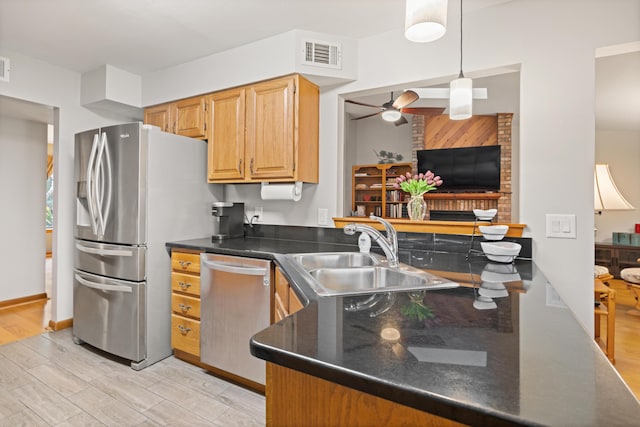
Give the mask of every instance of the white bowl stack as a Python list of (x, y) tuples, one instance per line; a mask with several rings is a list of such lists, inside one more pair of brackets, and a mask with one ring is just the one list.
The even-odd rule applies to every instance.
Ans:
[(496, 214), (497, 213), (497, 209), (490, 209), (486, 210), (478, 209), (473, 209), (473, 212), (477, 219), (483, 221), (491, 221)]
[(489, 226), (478, 226), (479, 230), (482, 234), (486, 240), (502, 240), (509, 228), (507, 225), (493, 225)]
[(521, 249), (521, 245), (513, 242), (504, 242), (501, 241), (497, 242), (480, 242), (483, 251), (489, 260), (505, 263), (511, 263), (519, 253)]

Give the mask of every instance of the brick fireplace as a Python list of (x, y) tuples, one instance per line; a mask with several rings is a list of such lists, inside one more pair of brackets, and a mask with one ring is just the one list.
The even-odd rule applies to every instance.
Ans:
[(417, 163), (417, 151), (423, 149), (456, 148), (500, 144), (501, 151), (500, 191), (493, 193), (442, 193), (434, 192), (425, 194), (428, 210), (471, 211), (475, 209), (497, 209), (498, 213), (496, 217), (497, 222), (504, 223), (511, 223), (512, 193), (512, 134), (511, 130), (513, 113), (498, 113), (494, 116), (475, 116), (465, 121), (451, 121), (446, 115), (428, 116), (416, 114), (412, 115), (412, 162), (414, 166), (414, 174)]

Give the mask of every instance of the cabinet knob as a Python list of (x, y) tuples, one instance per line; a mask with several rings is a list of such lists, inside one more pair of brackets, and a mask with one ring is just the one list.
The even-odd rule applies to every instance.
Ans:
[(184, 335), (185, 335), (192, 330), (191, 328), (183, 326), (184, 325), (178, 325), (178, 328), (181, 334)]
[(184, 290), (188, 289), (191, 285), (190, 283), (186, 282), (187, 283), (180, 281), (179, 280), (178, 284), (182, 290)]
[(192, 308), (190, 305), (186, 305), (181, 303), (178, 305), (182, 312), (188, 312), (189, 309)]
[(190, 261), (178, 260), (179, 263), (182, 268), (188, 268), (191, 264), (191, 262)]

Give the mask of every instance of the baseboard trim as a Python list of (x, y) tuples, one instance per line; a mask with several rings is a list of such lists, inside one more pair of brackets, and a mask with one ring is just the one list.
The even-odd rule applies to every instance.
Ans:
[(0, 309), (3, 309), (25, 304), (42, 301), (46, 301), (48, 297), (46, 293), (37, 294), (9, 300), (0, 301)]
[(49, 323), (49, 328), (54, 331), (57, 331), (72, 327), (73, 325), (73, 318), (69, 318), (71, 319), (67, 319), (59, 321), (50, 320)]

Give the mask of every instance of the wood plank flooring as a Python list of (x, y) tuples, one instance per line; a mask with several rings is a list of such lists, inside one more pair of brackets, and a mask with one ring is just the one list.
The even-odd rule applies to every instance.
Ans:
[(263, 426), (265, 422), (265, 400), (263, 396), (226, 382), (192, 365), (171, 357), (163, 360), (140, 371), (134, 371), (124, 362), (84, 345), (72, 344), (71, 328), (56, 332), (49, 332), (0, 346), (0, 426), (156, 426), (160, 425), (179, 426)]

